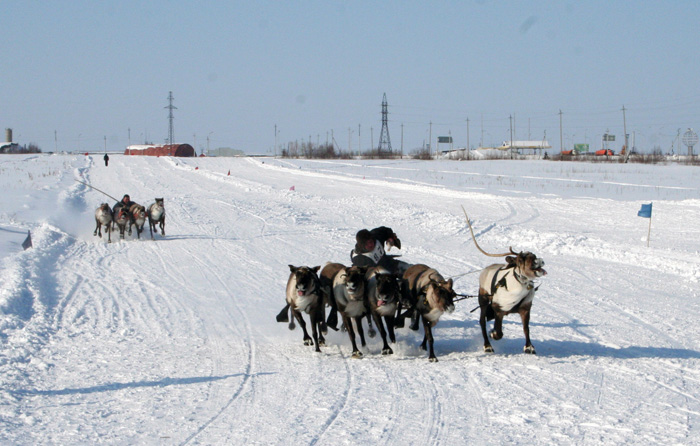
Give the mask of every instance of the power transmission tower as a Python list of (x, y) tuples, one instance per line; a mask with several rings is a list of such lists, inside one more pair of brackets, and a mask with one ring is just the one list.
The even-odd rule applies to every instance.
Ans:
[(169, 145), (172, 145), (174, 140), (174, 131), (173, 122), (174, 118), (173, 113), (173, 109), (177, 109), (177, 107), (173, 106), (173, 97), (172, 92), (170, 90), (168, 100), (169, 98), (169, 105), (163, 108), (169, 109), (169, 132), (168, 141)]
[(385, 92), (383, 96), (382, 109), (382, 127), (380, 135), (380, 139), (378, 149), (379, 154), (386, 152), (390, 153), (392, 151), (389, 133), (388, 126), (388, 106)]

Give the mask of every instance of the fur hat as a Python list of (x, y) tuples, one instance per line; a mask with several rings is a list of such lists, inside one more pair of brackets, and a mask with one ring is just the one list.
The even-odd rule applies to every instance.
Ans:
[(370, 231), (366, 229), (361, 229), (363, 230), (358, 231), (356, 235), (356, 240), (358, 245), (360, 246), (364, 246), (367, 241), (373, 239), (372, 235)]

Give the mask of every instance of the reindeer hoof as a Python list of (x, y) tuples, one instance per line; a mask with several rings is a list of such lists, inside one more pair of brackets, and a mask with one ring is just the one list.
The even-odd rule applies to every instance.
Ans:
[(488, 345), (489, 346), (484, 346), (484, 352), (487, 353), (494, 353), (494, 348), (493, 350), (492, 346)]
[(389, 355), (393, 354), (393, 350), (389, 347), (387, 348), (382, 350), (382, 355)]
[(429, 358), (429, 362), (438, 362), (438, 361), (437, 357), (434, 356)]
[(377, 334), (376, 330), (372, 329), (370, 329), (368, 333), (368, 334), (370, 338), (374, 338), (376, 335)]
[(362, 352), (358, 350), (359, 351), (354, 351), (352, 354), (352, 358), (358, 359), (363, 357), (363, 353)]
[(309, 339), (305, 339), (304, 341), (304, 345), (309, 346), (310, 346), (314, 345), (313, 340)]
[(536, 354), (536, 350), (535, 352), (534, 346), (530, 345), (531, 346), (525, 346), (523, 350), (525, 352), (523, 353), (532, 354)]
[(326, 346), (325, 339), (323, 338), (319, 338), (318, 344), (319, 348), (321, 346)]
[(502, 333), (497, 333), (495, 330), (491, 330), (490, 333), (490, 337), (495, 340), (499, 340), (502, 339), (503, 335)]

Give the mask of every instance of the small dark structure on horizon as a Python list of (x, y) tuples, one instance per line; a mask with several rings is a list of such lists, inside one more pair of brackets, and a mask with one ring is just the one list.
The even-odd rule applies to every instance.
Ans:
[(193, 147), (188, 144), (169, 144), (161, 146), (153, 145), (132, 145), (127, 147), (124, 153), (126, 155), (159, 156), (189, 157), (193, 157), (196, 155)]

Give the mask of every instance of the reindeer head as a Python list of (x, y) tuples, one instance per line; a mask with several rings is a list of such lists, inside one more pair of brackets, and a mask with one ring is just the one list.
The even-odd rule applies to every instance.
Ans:
[(435, 309), (442, 312), (452, 313), (455, 307), (453, 301), (456, 296), (456, 292), (452, 288), (453, 283), (452, 279), (448, 279), (447, 281), (431, 278), (426, 291), (426, 298), (431, 308)]
[(364, 267), (352, 266), (351, 268), (346, 268), (344, 273), (341, 277), (346, 288), (349, 300), (359, 301), (365, 299), (365, 275), (368, 268)]
[(164, 205), (164, 198), (155, 198), (155, 202), (158, 206), (163, 207)]
[(505, 259), (508, 264), (514, 266), (519, 270), (519, 274), (523, 275), (531, 280), (541, 277), (547, 274), (546, 270), (543, 267), (545, 263), (543, 259), (539, 258), (534, 254), (528, 251), (517, 253), (513, 252), (511, 248), (511, 253), (516, 256), (507, 256)]
[(320, 266), (313, 267), (313, 268), (305, 266), (296, 267), (292, 265), (288, 265), (292, 274), (295, 278), (296, 288), (296, 292), (299, 297), (315, 292), (318, 281), (317, 273), (320, 268)]
[(399, 283), (400, 275), (379, 273), (375, 275), (376, 285), (376, 292), (377, 306), (379, 307), (395, 303), (400, 297), (400, 287)]

